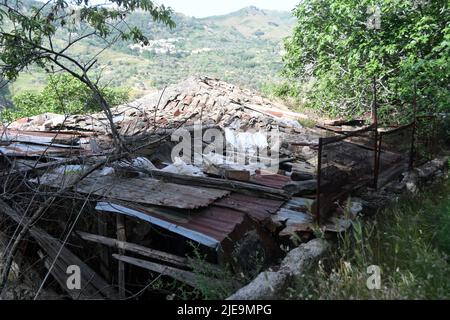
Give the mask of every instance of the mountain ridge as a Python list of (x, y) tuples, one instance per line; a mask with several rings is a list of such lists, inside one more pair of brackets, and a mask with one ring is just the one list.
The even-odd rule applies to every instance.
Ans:
[[(102, 74), (103, 84), (115, 87), (122, 86), (136, 89), (136, 91), (146, 91), (172, 84), (193, 75), (204, 75), (218, 78), (254, 89), (260, 89), (263, 84), (276, 77), (281, 67), (282, 39), (289, 35), (296, 21), (289, 12), (261, 9), (254, 7), (248, 7), (223, 15), (200, 18), (190, 17), (181, 13), (174, 13), (174, 19), (178, 25), (172, 30), (152, 20), (147, 13), (135, 12), (128, 17), (127, 24), (141, 28), (152, 42), (154, 48), (140, 48), (125, 42), (119, 42), (109, 49), (105, 50), (99, 58), (99, 62), (93, 72)], [(12, 95), (28, 90), (41, 90), (40, 84), (45, 84), (46, 75), (42, 70), (33, 67), (9, 87)], [(82, 61), (100, 49), (101, 45), (94, 40), (89, 39), (74, 47), (70, 53)], [(59, 34), (61, 40), (65, 34)]]

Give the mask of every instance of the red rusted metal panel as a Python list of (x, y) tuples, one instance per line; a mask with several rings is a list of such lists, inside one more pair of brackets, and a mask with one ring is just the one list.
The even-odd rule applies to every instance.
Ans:
[(269, 175), (267, 174), (261, 174), (257, 173), (257, 174), (251, 177), (250, 181), (257, 184), (263, 185), (269, 187), (277, 188), (281, 189), (284, 185), (290, 181), (291, 181), (290, 177), (278, 174)]
[[(194, 212), (183, 210), (170, 209), (166, 207), (143, 206), (129, 205), (121, 203), (122, 206), (126, 206), (143, 214), (168, 223), (167, 225), (159, 223), (159, 226), (186, 237), (193, 240), (199, 241), (210, 238), (215, 239), (217, 243), (221, 243), (232, 236), (238, 238), (244, 234), (235, 234), (248, 230), (251, 226), (242, 227), (246, 222), (245, 218), (247, 214), (257, 221), (262, 221), (269, 218), (273, 213), (274, 215), (285, 202), (281, 200), (273, 200), (244, 195), (236, 193), (232, 193), (224, 198), (216, 201), (208, 207)], [(120, 213), (119, 209), (110, 212)], [(184, 218), (179, 218), (181, 214)]]

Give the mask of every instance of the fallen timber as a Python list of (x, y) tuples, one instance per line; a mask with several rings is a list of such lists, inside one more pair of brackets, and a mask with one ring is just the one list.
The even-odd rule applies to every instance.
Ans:
[[(62, 288), (66, 289), (67, 294), (75, 300), (82, 299), (116, 299), (118, 296), (114, 288), (103, 280), (97, 273), (65, 247), (61, 241), (56, 239), (40, 228), (36, 226), (31, 226), (29, 230), (30, 235), (34, 238), (43, 251), (43, 256), (45, 259), (46, 265), (51, 273), (60, 284)], [(81, 270), (80, 274), (82, 278), (80, 283), (84, 285), (80, 290), (67, 288), (67, 270), (70, 265), (77, 265)], [(22, 216), (14, 210), (6, 203), (0, 199), (0, 211), (6, 215), (20, 226), (25, 224), (28, 218)]]

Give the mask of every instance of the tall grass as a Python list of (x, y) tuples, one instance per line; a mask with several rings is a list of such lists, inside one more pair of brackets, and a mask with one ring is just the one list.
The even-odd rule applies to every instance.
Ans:
[[(450, 269), (449, 265), (450, 245), (450, 179), (446, 181), (418, 197), (406, 197), (386, 210), (379, 212), (376, 218), (354, 222), (352, 231), (341, 236), (336, 249), (330, 257), (320, 262), (316, 270), (297, 279), (292, 287), (288, 290), (287, 298), (298, 299), (450, 299)], [(368, 278), (367, 267), (375, 264), (381, 268), (381, 289), (368, 290), (366, 283)]]

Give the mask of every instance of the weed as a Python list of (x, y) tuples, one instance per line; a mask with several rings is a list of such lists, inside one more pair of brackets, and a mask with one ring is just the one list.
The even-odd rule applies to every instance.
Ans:
[[(321, 262), (315, 270), (298, 278), (293, 286), (287, 291), (287, 298), (296, 299), (448, 299), (450, 295), (450, 269), (449, 265), (450, 245), (450, 181), (448, 180), (418, 198), (404, 198), (379, 214), (374, 221), (354, 221), (352, 231), (340, 236), (337, 250), (329, 257)], [(371, 265), (378, 265), (381, 270), (381, 290), (369, 290), (366, 285), (368, 274), (366, 268)]]

